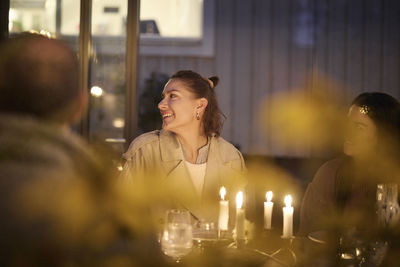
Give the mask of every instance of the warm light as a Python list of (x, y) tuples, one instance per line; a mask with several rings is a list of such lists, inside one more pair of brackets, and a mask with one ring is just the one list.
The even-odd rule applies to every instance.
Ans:
[(271, 202), (273, 195), (272, 191), (268, 191), (266, 194), (266, 196), (267, 202)]
[(10, 7), (9, 14), (9, 32), (11, 32), (12, 31), (13, 23), (16, 19), (17, 21), (17, 14), (15, 9), (11, 8)]
[(361, 255), (361, 253), (360, 249), (356, 248), (356, 255), (357, 257)]
[(292, 198), (291, 195), (286, 195), (284, 200), (286, 207), (291, 207), (292, 202)]
[(240, 191), (239, 191), (236, 196), (236, 205), (237, 209), (241, 209), (243, 202), (243, 193)]
[(103, 89), (98, 86), (93, 86), (90, 91), (91, 92), (91, 96), (92, 95), (95, 97), (99, 97), (103, 95)]
[(221, 187), (220, 192), (221, 200), (225, 200), (226, 191), (225, 187)]
[(52, 37), (50, 32), (46, 30), (42, 29), (39, 33), (42, 35), (47, 37), (50, 38)]
[(115, 120), (114, 118), (113, 125), (115, 128), (123, 128), (124, 126), (124, 119), (120, 118), (116, 118)]
[(17, 13), (15, 9), (11, 8), (9, 10), (9, 20), (12, 21), (16, 20), (17, 18)]

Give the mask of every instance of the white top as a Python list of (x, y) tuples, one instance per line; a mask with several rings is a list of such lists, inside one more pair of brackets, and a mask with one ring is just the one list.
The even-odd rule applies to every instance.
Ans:
[(206, 171), (207, 164), (206, 162), (201, 164), (194, 164), (189, 162), (185, 160), (185, 163), (187, 167), (191, 179), (198, 195), (201, 197), (204, 184), (204, 180)]

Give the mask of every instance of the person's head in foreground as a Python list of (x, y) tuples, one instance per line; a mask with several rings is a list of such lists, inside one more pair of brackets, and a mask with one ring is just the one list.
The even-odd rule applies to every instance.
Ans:
[(218, 77), (205, 78), (193, 71), (187, 70), (183, 70), (177, 72), (171, 76), (170, 80), (166, 84), (162, 94), (163, 98), (158, 107), (161, 113), (163, 121), (163, 129), (176, 133), (178, 135), (185, 135), (189, 133), (206, 137), (214, 135), (219, 136), (222, 129), (223, 119), (223, 115), (219, 108), (214, 89), (217, 85), (219, 80)]
[[(112, 266), (129, 265), (147, 266), (157, 261), (157, 248), (152, 239), (147, 237), (145, 214), (128, 195), (122, 195), (114, 185), (112, 178), (116, 176), (111, 161), (107, 158), (102, 158), (108, 153), (96, 153), (89, 148), (85, 142), (64, 127), (78, 120), (86, 104), (86, 95), (79, 90), (79, 80), (76, 54), (66, 45), (60, 41), (37, 35), (24, 34), (9, 39), (0, 45), (0, 218), (0, 266), (45, 266), (84, 265), (91, 266), (108, 265)], [(140, 245), (121, 247), (120, 244), (125, 237)], [(139, 225), (138, 217), (143, 227), (136, 231), (133, 225)]]
[(353, 101), (348, 114), (350, 126), (350, 130), (344, 144), (344, 153), (352, 157), (356, 160), (360, 160), (371, 159), (374, 155), (383, 156), (395, 156), (398, 151), (398, 147), (400, 136), (400, 105), (398, 101), (388, 94), (376, 92), (370, 93), (363, 93), (356, 97)]
[(1, 44), (0, 53), (0, 113), (16, 115), (29, 116), (39, 119), (66, 124), (70, 124), (79, 120), (86, 106), (87, 95), (79, 89), (78, 63), (76, 54), (65, 44), (58, 40), (52, 39), (36, 34), (30, 34), (26, 33), (11, 38)]
[[(334, 258), (340, 261), (345, 258), (337, 258), (338, 253), (349, 251), (347, 246), (375, 247), (378, 239), (388, 243), (399, 238), (399, 209), (397, 197), (397, 187), (399, 180), (400, 105), (398, 101), (388, 94), (377, 92), (370, 93), (362, 93), (353, 100), (348, 114), (349, 130), (344, 143), (343, 151), (345, 156), (330, 160), (320, 167), (312, 181), (308, 186), (304, 196), (300, 213), (300, 234), (304, 234), (327, 243), (326, 250), (320, 254), (333, 263)], [(398, 255), (397, 247), (393, 252), (388, 252), (388, 246), (377, 247), (381, 257), (380, 261), (390, 253)], [(368, 262), (379, 259), (367, 252), (362, 252), (363, 258)], [(306, 259), (312, 263), (306, 265), (314, 265), (315, 259), (314, 254), (309, 254)], [(373, 263), (377, 266), (391, 266), (394, 264), (386, 264)]]
[[(349, 127), (349, 131), (344, 144), (344, 154), (348, 157), (337, 173), (336, 186), (337, 201), (341, 207), (350, 206), (354, 207), (351, 213), (353, 215), (357, 214), (361, 218), (370, 218), (376, 221), (376, 216), (374, 207), (376, 202), (377, 185), (384, 183), (399, 183), (399, 168), (400, 114), (400, 103), (393, 97), (387, 94), (378, 92), (372, 92), (359, 94), (353, 101), (348, 113)], [(359, 219), (364, 227), (368, 227), (369, 220), (365, 219)], [(377, 224), (372, 224), (372, 226), (377, 226)]]

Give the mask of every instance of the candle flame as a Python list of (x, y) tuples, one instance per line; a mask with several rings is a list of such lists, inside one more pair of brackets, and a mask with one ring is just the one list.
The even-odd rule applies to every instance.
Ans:
[(292, 202), (292, 198), (291, 195), (286, 195), (284, 200), (286, 207), (291, 207)]
[(268, 191), (266, 194), (267, 203), (268, 201), (269, 203), (272, 199), (273, 195), (272, 191)]
[(221, 200), (225, 200), (226, 190), (224, 186), (222, 186), (220, 190), (220, 192)]
[(239, 191), (236, 196), (236, 205), (237, 209), (241, 209), (243, 202), (243, 193), (240, 191)]

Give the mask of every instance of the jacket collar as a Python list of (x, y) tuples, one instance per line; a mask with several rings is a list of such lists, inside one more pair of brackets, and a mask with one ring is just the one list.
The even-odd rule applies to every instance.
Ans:
[(169, 131), (164, 130), (160, 130), (160, 145), (161, 157), (162, 161), (168, 162), (169, 161), (184, 160), (183, 152), (180, 144), (175, 134)]
[[(169, 131), (161, 130), (160, 133), (160, 142), (161, 158), (164, 162), (184, 160), (183, 150), (175, 134)], [(219, 151), (218, 156), (219, 158), (217, 159), (223, 163), (227, 163), (230, 159), (227, 157), (230, 155), (225, 155), (218, 143), (217, 137), (213, 134), (210, 139), (209, 155), (213, 155), (217, 156), (213, 153), (210, 154), (211, 150)]]

